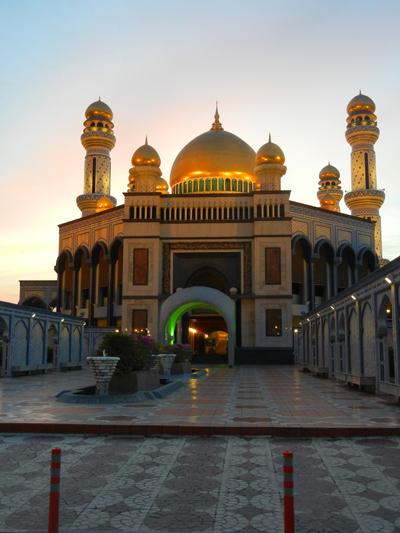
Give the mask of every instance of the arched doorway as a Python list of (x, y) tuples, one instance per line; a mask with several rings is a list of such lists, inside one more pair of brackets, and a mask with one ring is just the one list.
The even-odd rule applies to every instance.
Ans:
[(8, 326), (5, 320), (0, 316), (0, 377), (7, 376), (9, 374), (8, 353), (8, 345), (9, 341), (8, 330)]
[(292, 286), (293, 304), (298, 305), (305, 306), (305, 311), (310, 310), (311, 294), (310, 277), (311, 269), (311, 246), (308, 240), (304, 236), (298, 235), (292, 241)]
[(378, 324), (379, 352), (379, 376), (381, 383), (386, 381), (395, 382), (395, 371), (394, 350), (393, 341), (392, 318), (392, 304), (389, 296), (385, 294), (382, 299), (379, 308), (377, 320)]
[(46, 362), (48, 365), (52, 365), (56, 368), (58, 362), (57, 353), (58, 335), (56, 327), (53, 324), (48, 327), (47, 336), (47, 347)]
[[(172, 343), (176, 341), (176, 330), (179, 320), (186, 314), (193, 310), (200, 311), (208, 311), (207, 315), (213, 315), (222, 319), (226, 326), (228, 338), (226, 339), (229, 365), (233, 367), (234, 361), (234, 354), (236, 334), (235, 309), (235, 304), (233, 300), (218, 290), (209, 287), (197, 286), (178, 290), (172, 295), (161, 305), (160, 314), (159, 337), (165, 342)], [(224, 331), (220, 329), (215, 331)]]
[(354, 251), (351, 246), (346, 244), (341, 246), (338, 251), (338, 257), (341, 259), (338, 265), (337, 270), (337, 289), (338, 293), (346, 289), (355, 283), (355, 256)]

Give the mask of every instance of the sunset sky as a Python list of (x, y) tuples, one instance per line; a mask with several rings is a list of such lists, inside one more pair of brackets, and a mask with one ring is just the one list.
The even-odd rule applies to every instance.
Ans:
[[(113, 110), (117, 144), (112, 153), (112, 194), (122, 203), (133, 151), (144, 142), (145, 134), (161, 156), (163, 176), (168, 179), (173, 160), (182, 147), (194, 137), (210, 128), (217, 99), (223, 126), (249, 143), (256, 150), (266, 142), (269, 131), (286, 154), (287, 173), (281, 187), (292, 190), (291, 199), (319, 206), (316, 196), (319, 170), (329, 161), (340, 170), (343, 190), (350, 190), (350, 148), (344, 137), (347, 102), (360, 90), (375, 100), (381, 136), (376, 145), (379, 188), (385, 189), (387, 199), (381, 211), (384, 257), (391, 259), (400, 254), (400, 176), (397, 160), (400, 150), (399, 124), (400, 120), (400, 1), (291, 1), (245, 0), (159, 1), (87, 0), (50, 1), (0, 0), (0, 100), (2, 105), (0, 139), (1, 233), (0, 300), (18, 302), (19, 279), (55, 279), (54, 267), (58, 252), (58, 224), (81, 216), (75, 199), (83, 190), (83, 164), (85, 152), (80, 143), (85, 107), (100, 96)], [(343, 202), (342, 212), (349, 212)]]

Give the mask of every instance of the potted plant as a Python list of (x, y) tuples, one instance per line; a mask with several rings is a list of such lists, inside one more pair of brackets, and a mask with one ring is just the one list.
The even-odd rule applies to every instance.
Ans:
[(175, 353), (175, 357), (174, 361), (172, 365), (171, 373), (176, 374), (191, 373), (191, 362), (193, 354), (193, 350), (191, 344), (181, 344), (177, 343), (171, 347), (171, 352)]
[(150, 337), (144, 336), (133, 336), (128, 334), (118, 333), (108, 333), (103, 338), (100, 348), (101, 353), (104, 349), (108, 356), (118, 356), (120, 359), (110, 383), (109, 390), (110, 394), (124, 394), (133, 393), (142, 390), (151, 390), (160, 386), (158, 370), (155, 359), (152, 354), (152, 347), (153, 341)]

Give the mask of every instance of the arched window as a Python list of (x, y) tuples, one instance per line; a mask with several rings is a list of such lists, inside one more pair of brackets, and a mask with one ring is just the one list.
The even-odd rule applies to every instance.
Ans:
[(216, 178), (212, 178), (212, 190), (215, 191), (217, 190), (217, 180)]
[(230, 191), (231, 189), (231, 182), (229, 178), (226, 178), (225, 181), (225, 189), (226, 191)]
[(188, 183), (188, 192), (191, 193), (193, 192), (193, 184), (191, 180)]
[(194, 192), (198, 192), (198, 184), (199, 186), (198, 180), (195, 180), (194, 183)]
[(237, 191), (237, 179), (233, 179), (232, 182), (232, 189), (233, 191)]
[(183, 189), (184, 194), (188, 193), (187, 192), (187, 182), (184, 182)]
[(200, 192), (204, 192), (204, 179), (200, 179)]
[(238, 180), (238, 192), (242, 192), (243, 190), (243, 185), (242, 180)]
[(246, 181), (244, 181), (244, 192), (247, 193), (248, 191), (248, 182)]
[(252, 192), (253, 188), (253, 186), (252, 182), (249, 182), (249, 192)]
[(210, 187), (211, 183), (210, 184), (210, 179), (206, 179), (206, 191), (210, 191)]
[(218, 190), (223, 191), (224, 189), (224, 180), (223, 178), (219, 178), (218, 183)]

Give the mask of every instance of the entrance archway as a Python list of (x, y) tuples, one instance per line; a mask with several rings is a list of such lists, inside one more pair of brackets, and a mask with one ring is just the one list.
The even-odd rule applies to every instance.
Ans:
[(220, 291), (209, 287), (197, 286), (178, 290), (165, 301), (161, 306), (160, 313), (159, 336), (163, 341), (169, 343), (174, 342), (176, 325), (179, 319), (190, 310), (195, 309), (206, 309), (217, 313), (221, 315), (225, 321), (228, 331), (228, 364), (233, 367), (236, 333), (235, 308), (235, 302)]

